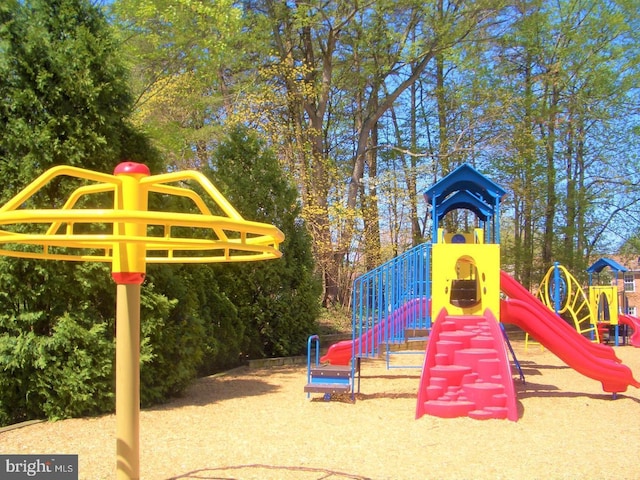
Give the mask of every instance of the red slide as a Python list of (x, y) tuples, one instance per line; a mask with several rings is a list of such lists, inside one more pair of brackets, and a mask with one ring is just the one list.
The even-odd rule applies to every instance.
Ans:
[(633, 329), (633, 334), (629, 338), (629, 343), (636, 347), (640, 347), (640, 318), (635, 317), (630, 315), (619, 314), (619, 323), (623, 325), (627, 325)]
[(630, 385), (640, 389), (640, 383), (634, 379), (631, 370), (620, 362), (612, 348), (606, 345), (596, 344), (581, 335), (566, 322), (548, 308), (513, 278), (501, 270), (501, 289), (510, 299), (501, 301), (501, 321), (514, 324), (527, 332), (569, 366), (585, 376), (601, 382), (604, 391), (612, 393), (625, 392)]
[(333, 365), (348, 365), (352, 359), (353, 347), (355, 346), (356, 352), (368, 352), (376, 349), (384, 331), (387, 328), (393, 331), (399, 331), (405, 329), (409, 314), (414, 315), (425, 315), (428, 313), (429, 303), (426, 298), (411, 300), (391, 313), (388, 317), (366, 333), (354, 341), (350, 340), (341, 341), (330, 346), (327, 352), (320, 360), (323, 363), (329, 363)]

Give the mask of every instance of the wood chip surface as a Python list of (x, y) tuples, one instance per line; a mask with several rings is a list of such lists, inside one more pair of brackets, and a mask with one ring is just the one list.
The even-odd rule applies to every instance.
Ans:
[[(500, 420), (445, 419), (427, 416), (414, 420), (420, 368), (387, 368), (384, 360), (363, 360), (359, 395), (353, 404), (346, 395), (325, 402), (320, 394), (308, 396), (302, 391), (306, 380), (306, 365), (253, 369), (244, 367), (219, 375), (196, 380), (183, 397), (157, 408), (142, 410), (140, 419), (141, 479), (237, 479), (274, 480), (421, 479), (597, 479), (636, 480), (640, 478), (640, 390), (632, 387), (613, 400), (611, 394), (603, 393), (601, 384), (574, 371), (546, 349), (514, 341), (513, 345), (526, 377), (525, 385), (514, 375), (519, 407), (519, 422)], [(79, 454), (79, 478), (88, 480), (115, 479), (116, 455), (115, 415), (35, 424), (0, 432), (0, 454)], [(640, 348), (620, 346), (615, 352), (640, 380)], [(392, 364), (421, 364), (421, 356), (397, 355)]]

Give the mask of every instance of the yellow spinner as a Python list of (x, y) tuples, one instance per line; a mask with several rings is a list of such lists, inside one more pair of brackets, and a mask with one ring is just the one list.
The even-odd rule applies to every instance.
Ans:
[[(132, 162), (123, 162), (116, 167), (113, 175), (67, 166), (54, 167), (41, 175), (0, 209), (0, 255), (39, 259), (111, 262), (112, 276), (117, 285), (116, 338), (116, 471), (118, 479), (136, 479), (140, 477), (139, 448), (140, 373), (139, 368), (140, 340), (140, 287), (144, 280), (147, 263), (197, 263), (251, 261), (280, 258), (279, 244), (285, 239), (283, 233), (275, 226), (245, 220), (203, 174), (195, 171), (176, 172), (152, 176), (147, 166)], [(53, 181), (64, 179), (79, 185), (59, 209), (26, 208), (29, 203), (36, 203), (38, 192)], [(162, 204), (162, 196), (178, 197), (191, 206), (184, 212), (148, 210), (150, 195), (160, 195), (155, 203)], [(185, 187), (194, 182), (201, 193)], [(101, 203), (109, 203), (101, 208), (94, 207)], [(177, 202), (164, 202), (173, 205)]]
[[(272, 225), (245, 220), (204, 175), (196, 171), (184, 171), (151, 176), (146, 165), (125, 161), (117, 166), (113, 176), (69, 166), (54, 167), (35, 180), (0, 209), (0, 254), (8, 256), (63, 260), (113, 262), (113, 272), (144, 272), (145, 263), (198, 263), (266, 260), (280, 257), (279, 245), (284, 239), (282, 232)], [(22, 206), (48, 183), (58, 176), (67, 176), (86, 181), (69, 196), (61, 209), (27, 209)], [(149, 194), (183, 197), (191, 201), (197, 212), (187, 213), (148, 210)], [(82, 198), (110, 193), (112, 200), (111, 208), (77, 208)], [(194, 181), (213, 203), (207, 203), (202, 195), (185, 187), (188, 181)], [(28, 251), (11, 248), (15, 244), (28, 244), (38, 247)], [(7, 229), (11, 225), (33, 225), (30, 229)], [(209, 205), (215, 206), (219, 211), (213, 214)]]

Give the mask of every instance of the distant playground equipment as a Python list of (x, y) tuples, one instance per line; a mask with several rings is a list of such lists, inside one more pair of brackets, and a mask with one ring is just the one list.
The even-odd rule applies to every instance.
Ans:
[[(609, 324), (609, 336), (614, 335), (614, 342), (617, 347), (618, 344), (619, 329), (623, 329), (623, 338), (631, 345), (635, 347), (640, 347), (640, 318), (627, 314), (619, 313), (618, 318), (619, 326)], [(603, 326), (606, 326), (606, 322), (603, 322)], [(613, 332), (611, 332), (611, 328), (613, 325)], [(632, 333), (628, 333), (630, 329)]]
[(556, 262), (547, 272), (539, 287), (538, 296), (545, 305), (556, 313), (574, 324), (576, 331), (582, 335), (588, 334), (599, 343), (599, 335), (596, 317), (593, 312), (589, 296), (583, 291), (582, 287), (575, 277), (563, 266)]
[[(112, 277), (117, 285), (116, 350), (116, 389), (117, 479), (139, 479), (140, 343), (140, 288), (143, 283), (148, 263), (200, 263), (268, 260), (280, 257), (279, 245), (284, 239), (282, 232), (272, 225), (244, 220), (203, 174), (193, 171), (176, 172), (151, 176), (147, 165), (131, 162), (123, 162), (116, 166), (113, 176), (69, 166), (59, 166), (46, 171), (0, 209), (0, 255), (37, 259), (107, 262), (112, 263)], [(42, 187), (60, 177), (66, 177), (69, 182), (81, 181), (60, 209), (26, 208)], [(149, 211), (149, 198), (180, 197), (191, 201), (193, 208), (188, 213)], [(196, 182), (207, 197), (186, 188), (187, 180)], [(100, 202), (111, 202), (110, 207), (98, 208)], [(88, 204), (94, 208), (82, 208)]]
[[(624, 290), (618, 291), (618, 272), (623, 272), (627, 270), (613, 260), (606, 258), (601, 258), (587, 269), (589, 276), (589, 285), (585, 291), (575, 277), (563, 266), (556, 262), (548, 271), (539, 287), (538, 296), (545, 305), (573, 325), (578, 333), (589, 336), (595, 342), (608, 341), (613, 338), (615, 346), (619, 346), (620, 331), (626, 344), (629, 329), (633, 329), (633, 335), (628, 339), (631, 345), (640, 346), (640, 320), (625, 313), (621, 313), (619, 304), (624, 304)], [(613, 285), (594, 285), (593, 273), (599, 274), (604, 268), (610, 268), (615, 274), (615, 280)], [(528, 334), (525, 342), (529, 341)]]
[[(352, 392), (351, 385), (351, 381), (355, 376), (351, 368), (340, 365), (322, 365), (319, 360), (320, 350), (320, 340), (318, 335), (313, 335), (308, 338), (307, 357), (307, 384), (304, 389), (308, 398), (311, 393), (322, 393), (326, 401), (330, 400), (332, 394), (342, 394)], [(359, 358), (355, 370), (359, 373)]]
[[(587, 269), (589, 276), (589, 295), (592, 311), (595, 315), (601, 340), (604, 335), (608, 336), (607, 342), (613, 336), (615, 346), (619, 346), (620, 333), (622, 332), (623, 343), (627, 342), (634, 347), (640, 347), (640, 318), (630, 315), (627, 309), (628, 304), (624, 288), (618, 289), (619, 274), (627, 271), (627, 269), (612, 259), (602, 257)], [(613, 272), (614, 280), (612, 285), (594, 285), (594, 273), (597, 277), (606, 267)], [(631, 335), (628, 330), (632, 330)]]
[[(519, 327), (577, 371), (602, 383), (604, 391), (615, 394), (626, 391), (628, 386), (640, 387), (627, 366), (621, 364), (611, 347), (592, 342), (577, 331), (500, 268), (499, 207), (505, 191), (465, 163), (425, 191), (425, 198), (430, 205), (433, 223), (432, 242), (420, 245), (356, 279), (353, 290), (353, 322), (352, 339), (331, 345), (325, 355), (308, 364), (306, 393), (319, 392), (330, 398), (330, 391), (338, 384), (342, 393), (349, 391), (354, 395), (360, 387), (360, 360), (377, 357), (385, 347), (389, 367), (389, 346), (418, 339), (427, 340), (417, 397), (416, 419), (426, 414), (442, 417), (467, 416), (478, 419), (496, 418), (517, 421), (516, 396), (508, 353), (512, 354), (515, 365), (520, 368), (502, 324), (511, 323)], [(447, 232), (440, 226), (445, 215), (457, 209), (468, 210), (476, 216), (476, 226), (468, 232)], [(344, 372), (338, 379), (334, 375), (336, 367)], [(334, 373), (323, 376), (322, 368), (331, 369)], [(502, 300), (501, 292), (508, 297)]]

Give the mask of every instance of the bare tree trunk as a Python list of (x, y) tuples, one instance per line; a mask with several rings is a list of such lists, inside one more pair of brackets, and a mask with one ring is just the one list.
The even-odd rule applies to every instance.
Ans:
[(415, 83), (411, 85), (410, 94), (411, 94), (410, 119), (410, 133), (411, 131), (410, 150), (412, 154), (410, 157), (410, 168), (405, 170), (405, 174), (407, 181), (407, 186), (409, 198), (410, 211), (409, 212), (411, 224), (411, 235), (412, 245), (416, 246), (423, 241), (418, 214), (417, 174), (417, 167), (418, 163), (416, 154), (417, 150), (417, 118), (416, 114), (417, 106), (417, 87)]
[[(339, 262), (333, 247), (328, 206), (328, 181), (323, 134), (325, 116), (328, 103), (333, 69), (333, 56), (339, 32), (329, 28), (324, 39), (325, 48), (320, 51), (320, 58), (317, 58), (310, 27), (306, 24), (298, 31), (291, 30), (289, 10), (281, 11), (282, 4), (269, 0), (265, 2), (274, 21), (273, 32), (281, 63), (292, 73), (283, 76), (288, 91), (292, 98), (289, 107), (297, 154), (293, 155), (298, 164), (294, 171), (298, 172), (303, 202), (303, 212), (314, 241), (314, 247), (317, 264), (323, 278), (323, 305), (327, 306), (335, 302), (338, 297), (339, 285)], [(297, 71), (296, 60), (292, 53), (297, 42), (304, 62), (310, 69), (303, 83), (293, 72)], [(319, 86), (314, 95), (309, 96), (304, 90), (305, 85)], [(321, 67), (319, 72), (317, 66)]]
[[(372, 148), (367, 152), (369, 176), (371, 180), (368, 193), (363, 188), (361, 193), (363, 213), (365, 249), (365, 264), (368, 271), (380, 265), (382, 259), (381, 250), (378, 200), (378, 190), (376, 185), (377, 179), (377, 148)], [(371, 131), (371, 146), (377, 145), (378, 141), (377, 130), (377, 126)]]
[(545, 143), (546, 171), (546, 188), (547, 204), (545, 209), (545, 213), (543, 237), (542, 259), (543, 265), (551, 265), (553, 261), (553, 242), (556, 235), (555, 221), (556, 207), (557, 202), (556, 189), (555, 145), (556, 141), (557, 106), (559, 101), (559, 91), (556, 82), (556, 75), (552, 73), (551, 82), (551, 96), (546, 118), (547, 127), (546, 136), (543, 132)]
[(525, 63), (524, 82), (525, 86), (524, 111), (520, 135), (518, 143), (523, 161), (523, 172), (522, 179), (523, 183), (522, 226), (522, 232), (523, 236), (522, 249), (521, 281), (525, 287), (530, 288), (532, 284), (534, 249), (534, 225), (533, 212), (535, 208), (535, 167), (536, 163), (535, 150), (535, 141), (533, 137), (533, 85), (531, 60), (528, 54)]

